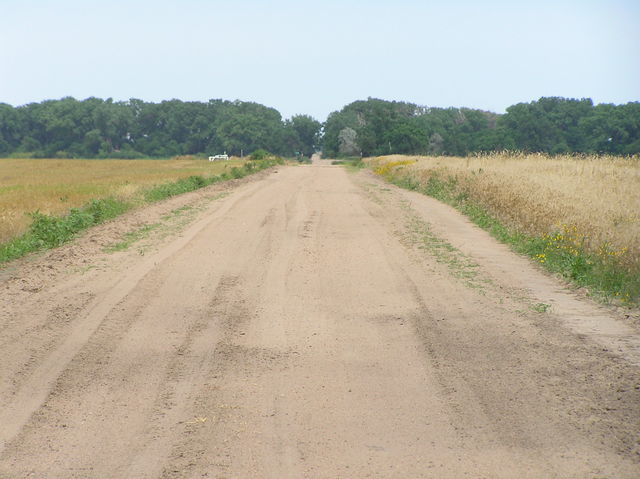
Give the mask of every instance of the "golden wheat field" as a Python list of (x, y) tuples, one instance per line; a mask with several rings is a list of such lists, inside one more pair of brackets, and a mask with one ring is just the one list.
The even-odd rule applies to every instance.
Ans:
[(142, 189), (153, 185), (194, 175), (217, 175), (235, 166), (243, 165), (244, 161), (237, 158), (226, 161), (210, 162), (205, 159), (184, 157), (176, 159), (156, 160), (83, 160), (61, 159), (0, 159), (0, 243), (5, 242), (25, 231), (32, 219), (26, 214), (37, 210), (47, 214), (63, 214), (71, 208), (80, 206), (92, 199), (97, 199), (111, 196), (119, 199), (131, 201), (135, 200)]
[(552, 233), (571, 234), (583, 242), (587, 250), (625, 256), (631, 268), (636, 270), (640, 259), (640, 159), (636, 157), (590, 156), (548, 156), (540, 154), (521, 154), (503, 153), (461, 158), (455, 157), (421, 157), (397, 155), (368, 159), (368, 163), (377, 168), (379, 172), (394, 175), (407, 175), (421, 184), (425, 184), (431, 176), (436, 175), (441, 179), (456, 183), (456, 190), (468, 194), (469, 198), (481, 205), (506, 225), (529, 234), (541, 236)]

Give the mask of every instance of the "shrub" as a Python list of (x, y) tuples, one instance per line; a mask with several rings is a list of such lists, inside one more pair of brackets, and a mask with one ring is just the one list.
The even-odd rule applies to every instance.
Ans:
[(272, 154), (267, 151), (263, 149), (258, 149), (253, 152), (250, 156), (250, 160), (255, 160), (253, 161), (259, 160), (263, 160), (273, 156)]
[(174, 182), (158, 185), (146, 191), (144, 195), (146, 200), (152, 202), (180, 194), (196, 190), (211, 183), (201, 175), (194, 175), (189, 177), (178, 180)]

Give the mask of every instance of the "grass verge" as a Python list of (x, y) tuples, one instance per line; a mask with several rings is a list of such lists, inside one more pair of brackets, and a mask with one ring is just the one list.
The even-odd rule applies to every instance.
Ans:
[(67, 215), (60, 217), (43, 214), (37, 211), (30, 214), (32, 221), (27, 232), (7, 243), (0, 245), (0, 263), (16, 259), (34, 251), (47, 249), (59, 246), (73, 238), (76, 233), (115, 217), (130, 209), (132, 205), (112, 198), (106, 198), (91, 201), (80, 208), (72, 208)]
[[(102, 223), (119, 215), (129, 210), (138, 203), (128, 202), (112, 198), (104, 198), (91, 200), (80, 208), (72, 208), (66, 215), (60, 216), (47, 215), (36, 211), (29, 214), (32, 219), (27, 232), (4, 244), (0, 245), (0, 264), (22, 257), (29, 253), (57, 247), (69, 241), (80, 232), (92, 226)], [(233, 167), (230, 171), (217, 176), (208, 177), (196, 175), (170, 182), (160, 184), (143, 191), (140, 203), (150, 203), (198, 189), (216, 183), (233, 179), (238, 179), (284, 162), (280, 159), (270, 159), (246, 163), (241, 167)], [(127, 238), (117, 247), (124, 249), (128, 247), (127, 243), (136, 241), (137, 237), (135, 233), (131, 238)]]
[(640, 302), (640, 275), (623, 267), (617, 259), (618, 251), (603, 250), (596, 253), (588, 251), (584, 246), (584, 241), (571, 225), (564, 225), (558, 231), (540, 236), (526, 234), (506, 226), (488, 212), (486, 208), (470, 199), (468, 194), (453, 177), (445, 178), (436, 174), (431, 175), (424, 183), (409, 174), (403, 173), (403, 169), (385, 168), (375, 172), (395, 185), (422, 193), (452, 206), (464, 214), (474, 223), (487, 231), (498, 240), (509, 245), (514, 251), (526, 255), (548, 270), (561, 276), (577, 286), (586, 288), (591, 296), (605, 302), (614, 302), (628, 306), (637, 306)]
[(345, 167), (348, 171), (353, 172), (357, 171), (366, 167), (367, 165), (363, 162), (361, 157), (349, 157), (344, 159), (336, 160), (332, 160), (332, 165), (340, 165)]

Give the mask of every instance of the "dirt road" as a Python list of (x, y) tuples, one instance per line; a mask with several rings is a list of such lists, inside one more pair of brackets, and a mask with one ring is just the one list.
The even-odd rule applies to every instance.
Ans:
[(576, 296), (448, 209), (431, 199), (391, 187), (370, 176), (316, 161), (313, 166), (283, 167), (229, 187), (215, 186), (143, 209), (92, 230), (70, 246), (12, 265), (0, 273), (0, 478), (6, 478), (504, 478), (640, 478), (640, 388), (638, 334), (631, 321)]

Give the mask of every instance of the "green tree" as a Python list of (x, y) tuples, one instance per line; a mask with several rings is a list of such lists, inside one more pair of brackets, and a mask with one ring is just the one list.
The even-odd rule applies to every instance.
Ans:
[(500, 126), (506, 129), (515, 142), (516, 148), (527, 151), (534, 151), (550, 153), (583, 152), (590, 151), (588, 138), (584, 131), (585, 119), (593, 114), (593, 104), (590, 98), (579, 100), (554, 97), (544, 98), (528, 103), (520, 103), (507, 108), (507, 112), (500, 120)]
[(21, 138), (21, 131), (18, 114), (12, 106), (4, 103), (0, 103), (0, 154), (6, 154), (13, 151), (19, 146)]
[(289, 120), (285, 121), (284, 126), (284, 134), (286, 146), (289, 154), (299, 152), (306, 156), (310, 156), (318, 149), (320, 141), (320, 132), (323, 125), (309, 115), (295, 115)]

